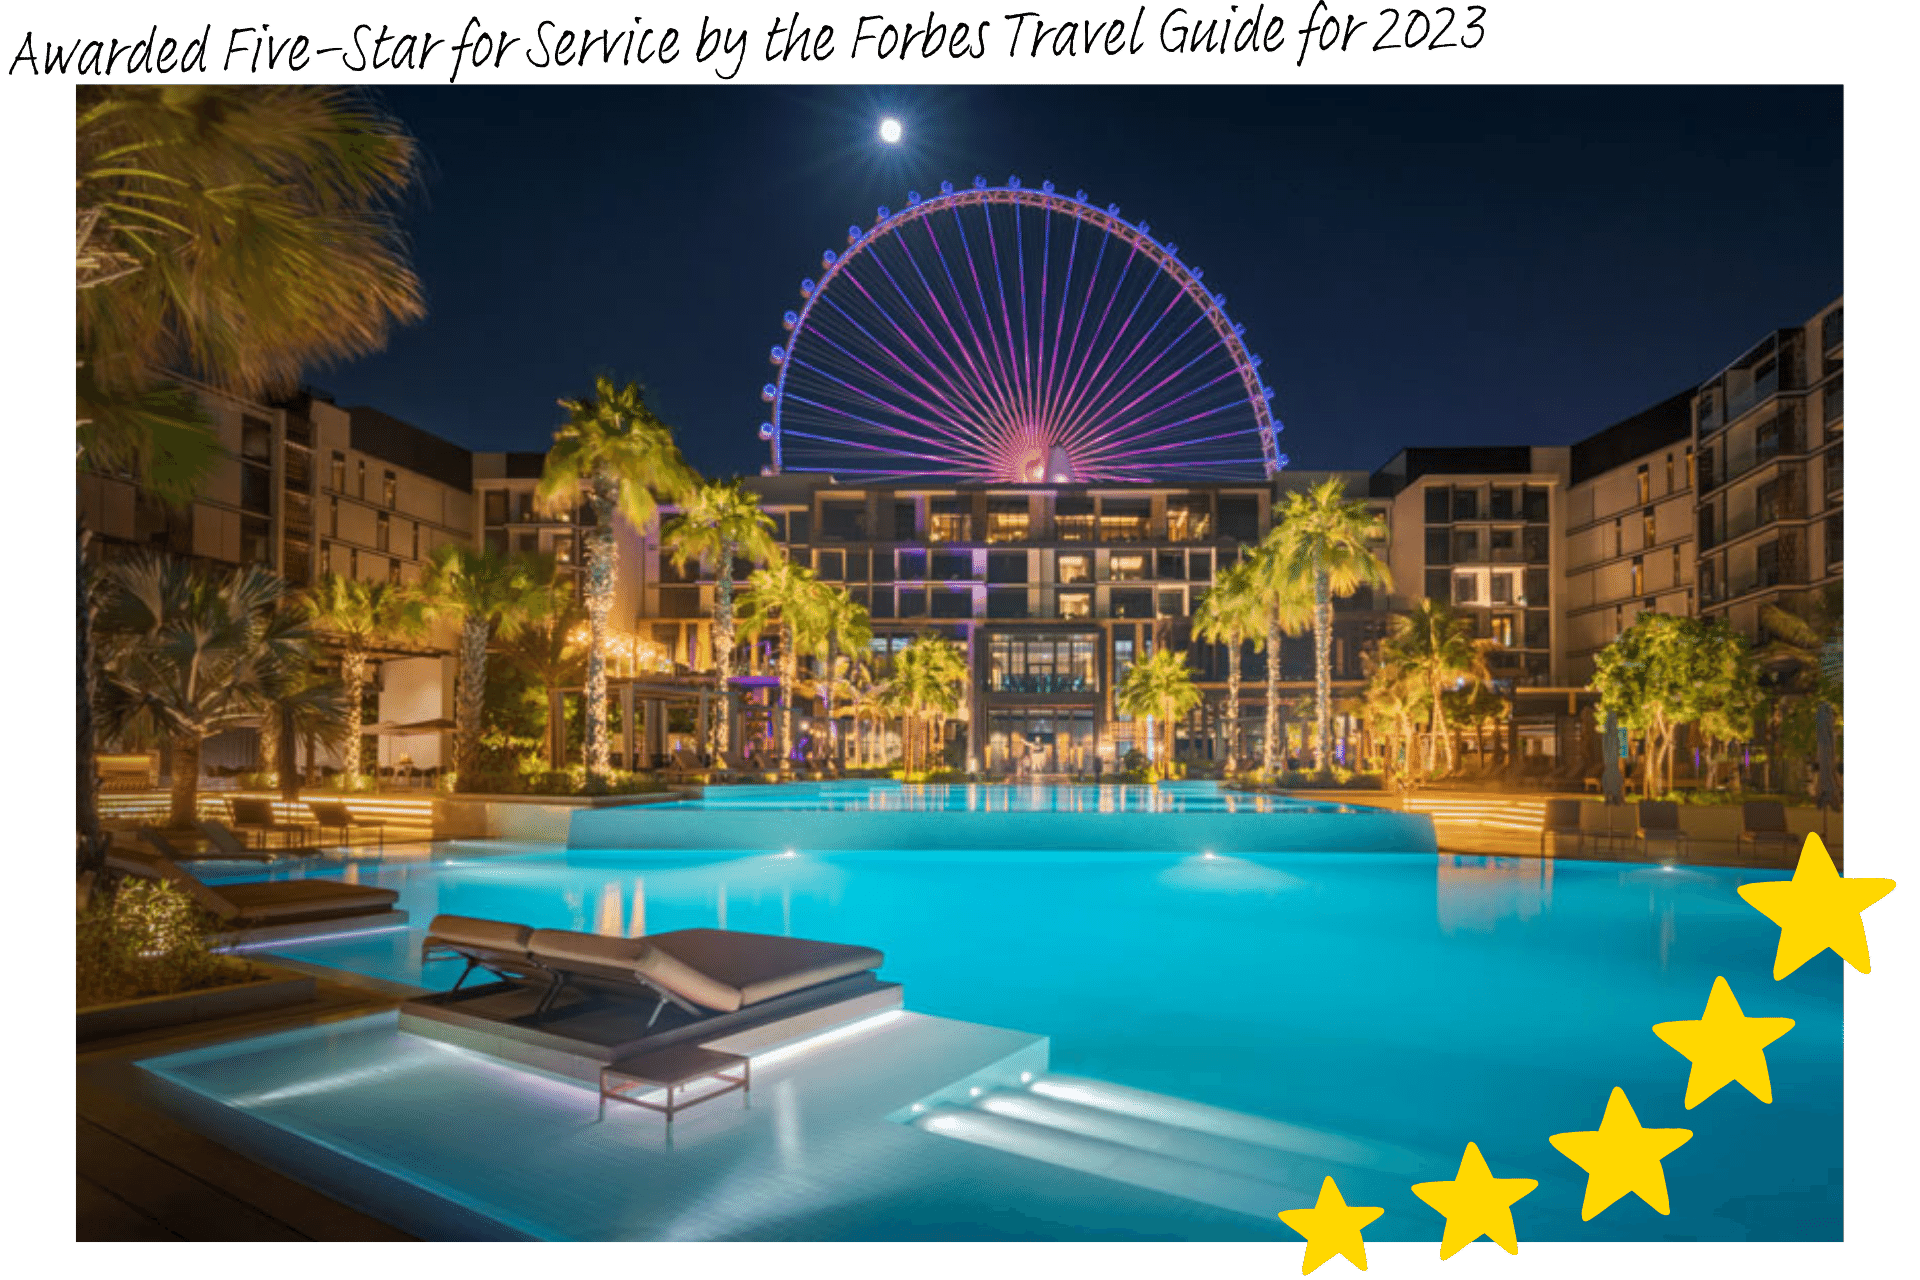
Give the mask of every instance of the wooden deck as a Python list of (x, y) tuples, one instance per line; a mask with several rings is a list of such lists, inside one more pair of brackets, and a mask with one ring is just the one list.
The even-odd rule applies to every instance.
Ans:
[(78, 1054), (76, 1089), (76, 1241), (400, 1241), (414, 1238), (384, 1222), (341, 1203), (182, 1126), (143, 1099), (137, 1059), (309, 1023), (370, 1013), (398, 1002), (375, 990), (322, 982), (314, 1001), (284, 1010), (197, 1024), (186, 1033), (162, 1032), (90, 1043)]

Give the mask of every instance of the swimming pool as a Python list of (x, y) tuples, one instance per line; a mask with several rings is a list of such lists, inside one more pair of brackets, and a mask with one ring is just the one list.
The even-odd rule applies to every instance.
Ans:
[[(1515, 1208), (1523, 1239), (1839, 1239), (1841, 1227), (1841, 962), (1827, 953), (1779, 983), (1769, 973), (1778, 930), (1737, 897), (1737, 885), (1786, 873), (1417, 854), (1038, 853), (1002, 848), (989, 857), (891, 848), (733, 853), (541, 848), (451, 841), (423, 861), (354, 862), (353, 876), (397, 888), (416, 928), (274, 948), (296, 960), (429, 987), (449, 986), (459, 966), (419, 966), (419, 926), (443, 912), (621, 935), (710, 926), (875, 945), (888, 955), (883, 976), (904, 984), (909, 1011), (1049, 1036), (1052, 1073), (1334, 1135), (1438, 1163), (1420, 1177), (1449, 1178), (1466, 1141), (1477, 1142), (1499, 1176), (1539, 1177), (1543, 1187)], [(1621, 1085), (1648, 1126), (1692, 1128), (1696, 1137), (1664, 1164), (1674, 1211), (1664, 1218), (1631, 1197), (1587, 1224), (1578, 1219), (1583, 1175), (1547, 1144), (1548, 1134), (1596, 1127), (1610, 1089)], [(1735, 1085), (1685, 1112), (1686, 1061), (1651, 1033), (1652, 1023), (1699, 1017), (1714, 978), (1723, 974), (1750, 1015), (1793, 1017), (1795, 1028), (1766, 1051), (1776, 1101), (1764, 1106)], [(1415, 1202), (1368, 1229), (1372, 1238), (1433, 1238), (1438, 1224)], [(777, 845), (785, 818), (729, 795), (721, 807)], [(841, 796), (836, 820), (865, 822)], [(1044, 812), (1083, 799), (1055, 791)], [(1247, 1235), (1274, 1239), (1268, 1226), (1248, 1224)], [(282, 874), (340, 874), (325, 865)], [(943, 802), (954, 823), (975, 820)]]

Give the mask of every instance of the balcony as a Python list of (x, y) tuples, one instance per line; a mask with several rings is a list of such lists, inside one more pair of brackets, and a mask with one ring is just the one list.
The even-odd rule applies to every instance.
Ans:
[(968, 514), (930, 513), (928, 517), (928, 541), (932, 543), (972, 541), (972, 521)]
[(1025, 673), (996, 673), (989, 681), (989, 691), (1024, 694), (1060, 694), (1064, 693), (1089, 694), (1098, 692), (1097, 681), (1086, 675), (1070, 673), (1029, 672)]

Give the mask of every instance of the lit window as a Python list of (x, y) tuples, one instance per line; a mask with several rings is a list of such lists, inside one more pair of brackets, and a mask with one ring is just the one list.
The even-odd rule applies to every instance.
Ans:
[(1652, 507), (1647, 507), (1643, 512), (1642, 518), (1643, 532), (1643, 547), (1651, 547), (1657, 541), (1655, 512)]
[(357, 496), (364, 499), (366, 495), (366, 462), (362, 459), (357, 461)]
[(1478, 602), (1478, 576), (1470, 573), (1454, 574), (1453, 583), (1454, 602), (1460, 604), (1472, 604)]
[(1638, 596), (1644, 594), (1644, 561), (1642, 557), (1636, 556), (1631, 560), (1631, 579), (1630, 594)]
[(1061, 554), (1057, 560), (1057, 578), (1060, 583), (1067, 584), (1089, 581), (1091, 577), (1091, 568), (1090, 557), (1084, 554), (1073, 555)]
[(338, 451), (334, 451), (331, 456), (330, 471), (330, 480), (331, 488), (336, 492), (344, 492), (346, 484), (346, 471), (344, 454)]
[(1090, 592), (1061, 592), (1058, 597), (1059, 616), (1064, 619), (1083, 619), (1090, 618), (1092, 614), (1092, 597)]
[(1643, 504), (1650, 500), (1650, 479), (1648, 466), (1643, 463), (1638, 466), (1636, 474), (1636, 480), (1639, 503)]
[(1113, 554), (1109, 561), (1109, 579), (1113, 581), (1135, 581), (1144, 579), (1146, 575), (1146, 556), (1139, 554)]
[(384, 552), (389, 550), (390, 540), (390, 517), (384, 512), (379, 512), (376, 519), (376, 545), (377, 549)]
[(384, 505), (391, 509), (397, 505), (397, 477), (395, 472), (388, 470), (383, 473), (383, 499)]

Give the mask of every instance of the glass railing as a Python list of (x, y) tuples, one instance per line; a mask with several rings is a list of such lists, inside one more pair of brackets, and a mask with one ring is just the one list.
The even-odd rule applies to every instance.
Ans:
[(990, 679), (990, 688), (997, 692), (1040, 694), (1071, 693), (1098, 693), (1097, 681), (1088, 676), (1068, 673), (995, 673)]

